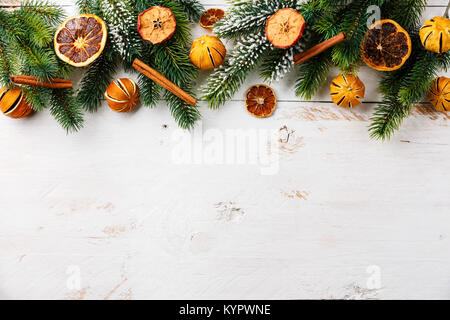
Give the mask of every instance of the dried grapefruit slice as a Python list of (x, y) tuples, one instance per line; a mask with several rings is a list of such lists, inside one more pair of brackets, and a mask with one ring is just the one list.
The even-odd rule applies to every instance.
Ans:
[(153, 44), (159, 44), (164, 42), (168, 40), (172, 37), (176, 30), (177, 23), (173, 13), (169, 8), (158, 6), (153, 6), (140, 14), (138, 18), (138, 31), (144, 40), (146, 40)]
[(215, 8), (211, 8), (206, 11), (201, 15), (200, 22), (200, 26), (208, 30), (213, 30), (213, 25), (225, 17), (225, 11), (221, 9)]
[(54, 45), (57, 56), (65, 62), (76, 67), (83, 67), (88, 65), (95, 61), (101, 54), (105, 47), (107, 39), (107, 27), (104, 21), (95, 15), (85, 14), (81, 14), (67, 19), (58, 29), (55, 35)]
[(388, 19), (375, 22), (370, 28), (366, 34), (364, 39), (362, 57), (366, 64), (370, 67), (380, 71), (392, 71), (401, 68), (410, 56), (412, 47), (411, 39), (407, 31), (400, 26), (397, 22)]
[(255, 85), (250, 88), (247, 92), (245, 98), (247, 111), (254, 116), (260, 118), (264, 118), (268, 117), (272, 115), (276, 107), (277, 101), (276, 96), (272, 88), (265, 85)]
[(267, 20), (266, 27), (266, 37), (276, 48), (287, 49), (296, 44), (302, 36), (306, 25), (305, 20), (299, 12), (291, 8), (285, 8), (279, 10)]

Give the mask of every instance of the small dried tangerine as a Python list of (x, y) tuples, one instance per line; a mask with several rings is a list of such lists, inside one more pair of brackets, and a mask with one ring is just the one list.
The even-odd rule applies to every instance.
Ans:
[(276, 108), (277, 101), (276, 96), (272, 88), (265, 85), (255, 85), (250, 88), (246, 93), (245, 102), (246, 100), (246, 108), (249, 113), (256, 117), (260, 118), (264, 118), (268, 117), (272, 115)]
[(207, 10), (201, 15), (200, 20), (200, 26), (208, 30), (212, 31), (213, 29), (213, 25), (225, 17), (225, 11), (221, 9), (217, 8), (212, 8)]
[(409, 58), (411, 54), (412, 44), (411, 39), (406, 30), (401, 27), (398, 23), (392, 20), (387, 19), (385, 20), (377, 21), (372, 25), (366, 34), (363, 43), (363, 47), (362, 58), (369, 67), (381, 71), (393, 71), (402, 67)]
[(55, 51), (58, 57), (63, 61), (75, 67), (83, 67), (88, 65), (95, 61), (101, 54), (105, 47), (107, 39), (107, 27), (104, 21), (97, 16), (89, 14), (82, 14), (70, 18), (63, 22), (56, 32), (54, 42)]
[(357, 76), (351, 75), (345, 75), (341, 74), (333, 80), (330, 86), (330, 94), (333, 102), (337, 105), (344, 108), (353, 108), (363, 103), (359, 100), (365, 97), (365, 87), (361, 80)]

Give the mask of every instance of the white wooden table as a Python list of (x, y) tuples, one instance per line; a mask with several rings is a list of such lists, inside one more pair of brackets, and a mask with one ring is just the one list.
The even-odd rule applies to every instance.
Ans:
[[(256, 119), (246, 113), (243, 102), (243, 90), (262, 80), (251, 77), (232, 101), (218, 111), (211, 111), (202, 103), (203, 122), (191, 139), (194, 143), (190, 151), (198, 156), (187, 161), (179, 157), (180, 147), (186, 145), (163, 102), (156, 110), (140, 107), (135, 113), (124, 115), (114, 113), (105, 106), (97, 114), (87, 114), (85, 129), (68, 137), (46, 111), (19, 122), (0, 116), (0, 299), (7, 299), (283, 299), (313, 298), (362, 299), (413, 298), (450, 298), (450, 115), (435, 113), (424, 105), (416, 109), (390, 143), (371, 141), (368, 132), (369, 119), (380, 96), (376, 93), (377, 73), (363, 67), (360, 75), (367, 88), (366, 103), (353, 111), (339, 109), (330, 102), (326, 85), (312, 102), (300, 101), (294, 94), (295, 73), (274, 87), (280, 101), (277, 111), (271, 119)], [(280, 132), (282, 142), (269, 147), (263, 137), (255, 150), (249, 147), (243, 149), (259, 153), (262, 161), (270, 159), (273, 171), (266, 170), (265, 162), (222, 163), (223, 157), (210, 158), (207, 153), (239, 130), (246, 134)], [(447, 0), (430, 0), (424, 19), (443, 14)], [(75, 12), (74, 1), (62, 0), (69, 14)], [(201, 132), (217, 144), (198, 143), (202, 138)], [(207, 7), (225, 6), (223, 1), (216, 0)], [(196, 28), (195, 35), (207, 32)], [(239, 148), (231, 142), (231, 150)], [(338, 74), (333, 70), (330, 79)]]

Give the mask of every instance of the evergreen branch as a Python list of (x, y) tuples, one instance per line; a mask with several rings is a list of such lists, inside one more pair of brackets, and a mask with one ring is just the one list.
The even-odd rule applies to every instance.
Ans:
[(124, 59), (124, 66), (126, 70), (132, 70), (132, 64), (135, 58), (140, 58), (140, 51), (143, 41), (136, 28), (137, 12), (133, 0), (97, 0), (101, 11), (103, 20), (108, 24), (109, 35), (113, 49)]
[(81, 106), (75, 97), (73, 90), (67, 89), (62, 90), (57, 88), (56, 90), (52, 90), (51, 99), (51, 103), (50, 112), (53, 116), (67, 133), (76, 132), (82, 128), (84, 123), (82, 110)]
[(396, 96), (389, 95), (384, 97), (382, 102), (376, 107), (374, 114), (371, 119), (372, 123), (369, 128), (371, 138), (384, 141), (389, 140), (392, 136), (400, 127), (404, 119), (410, 114), (411, 106), (406, 106), (399, 102)]
[(264, 0), (253, 0), (255, 1), (243, 2), (235, 2), (233, 8), (227, 14), (225, 18), (217, 22), (214, 26), (214, 30), (217, 35), (222, 38), (236, 39), (243, 36), (256, 32), (264, 28), (268, 18), (274, 14), (280, 9), (285, 8), (295, 8), (300, 10), (301, 6), (297, 0), (274, 0), (270, 1)]
[(0, 86), (9, 86), (11, 85), (10, 76), (16, 74), (17, 72), (17, 67), (16, 56), (7, 51), (5, 46), (4, 45), (0, 39)]
[(199, 22), (200, 17), (205, 10), (204, 6), (196, 0), (177, 0), (184, 10), (186, 15), (190, 22), (194, 22), (195, 23)]
[(26, 34), (31, 46), (37, 47), (41, 48), (49, 44), (53, 41), (53, 37), (54, 31), (51, 25), (48, 24), (45, 19), (38, 15), (27, 9), (22, 8), (11, 13), (13, 15), (12, 19), (16, 19), (19, 23), (20, 21), (21, 28)]
[(32, 107), (34, 111), (39, 112), (43, 110), (48, 107), (49, 102), (52, 98), (52, 90), (48, 88), (36, 87), (26, 86), (22, 86), (21, 88), (27, 101)]
[(382, 13), (383, 19), (392, 19), (398, 23), (410, 33), (415, 33), (420, 27), (421, 20), (421, 16), (425, 9), (426, 8), (427, 0), (386, 0), (382, 8)]
[(40, 17), (46, 20), (46, 22), (53, 26), (59, 23), (64, 19), (65, 15), (64, 11), (62, 7), (51, 4), (47, 1), (32, 0), (28, 0), (23, 2), (20, 9), (21, 10)]
[(112, 47), (107, 46), (102, 54), (95, 62), (91, 64), (83, 78), (77, 93), (78, 100), (86, 111), (91, 112), (97, 111), (101, 104), (105, 93), (110, 83), (114, 80), (114, 76), (119, 64), (117, 58), (110, 52)]
[(241, 39), (237, 44), (234, 51), (230, 54), (230, 58), (210, 76), (206, 85), (202, 90), (204, 97), (208, 102), (210, 108), (215, 109), (222, 105), (228, 100), (237, 92), (251, 70), (256, 67), (261, 59), (272, 50), (272, 45), (268, 42), (264, 32), (255, 35), (251, 34)]
[(361, 52), (363, 39), (369, 27), (368, 22), (370, 15), (367, 9), (371, 6), (376, 6), (381, 7), (385, 0), (355, 0), (345, 8), (345, 13), (341, 15), (339, 25), (340, 32), (345, 32), (347, 35), (347, 40), (333, 48), (332, 57), (336, 65), (344, 72), (352, 72), (356, 69), (361, 59)]
[(300, 64), (298, 74), (298, 78), (296, 82), (296, 95), (305, 99), (310, 100), (323, 84), (325, 81), (333, 64), (331, 57), (331, 49), (330, 49)]
[(98, 1), (94, 0), (77, 0), (76, 3), (77, 6), (80, 13), (85, 14), (94, 14), (99, 15), (100, 10), (99, 8)]
[[(197, 107), (195, 105), (194, 107), (186, 103), (174, 95), (170, 92), (166, 91), (164, 95), (172, 115), (175, 120), (178, 124), (180, 128), (189, 130), (193, 128), (195, 124), (201, 117)], [(188, 92), (191, 90), (187, 90)]]
[(371, 120), (370, 132), (372, 138), (382, 140), (389, 140), (395, 131), (399, 129), (403, 121), (410, 113), (411, 108), (416, 104), (421, 102), (429, 91), (432, 82), (437, 76), (440, 69), (446, 69), (450, 64), (450, 54), (438, 54), (428, 51), (420, 45), (420, 40), (418, 35), (412, 35), (414, 46), (413, 53), (407, 63), (399, 70), (384, 76), (380, 84), (380, 89), (384, 95), (383, 102), (378, 105)]

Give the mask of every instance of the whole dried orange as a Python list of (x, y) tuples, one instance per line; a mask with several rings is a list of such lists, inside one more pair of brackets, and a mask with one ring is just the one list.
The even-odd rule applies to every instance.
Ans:
[(430, 20), (427, 20), (420, 30), (420, 35), (421, 41), (423, 45), (427, 50), (438, 53), (442, 53), (447, 52), (450, 48), (450, 19), (442, 17), (436, 17)]
[(445, 77), (440, 77), (435, 79), (431, 87), (428, 97), (429, 100), (436, 110), (444, 112), (450, 111), (450, 79)]
[(370, 28), (366, 34), (363, 43), (362, 57), (366, 64), (370, 67), (380, 71), (392, 71), (401, 68), (409, 58), (411, 54), (412, 45), (410, 36), (405, 29), (404, 29), (395, 21), (386, 19), (375, 22)]
[(0, 89), (0, 110), (7, 116), (11, 118), (18, 119), (26, 117), (31, 114), (33, 110), (30, 104), (27, 100), (24, 93), (20, 88), (16, 87), (17, 88), (4, 88)]
[(82, 14), (70, 18), (63, 22), (56, 32), (54, 42), (55, 51), (58, 57), (65, 62), (76, 67), (83, 67), (88, 65), (95, 61), (101, 54), (105, 47), (107, 39), (107, 27), (104, 21), (95, 15), (87, 14)]
[(227, 52), (226, 48), (220, 39), (214, 36), (208, 35), (204, 35), (194, 40), (191, 49), (190, 54), (190, 58), (193, 64), (197, 67), (202, 70), (211, 70), (218, 67), (223, 64)]
[(288, 49), (297, 43), (302, 36), (306, 25), (305, 20), (301, 14), (297, 10), (290, 8), (285, 8), (279, 10), (267, 20), (265, 30), (267, 39), (277, 48), (284, 49)]
[(146, 40), (153, 44), (159, 44), (164, 42), (168, 40), (172, 37), (176, 30), (177, 23), (175, 17), (173, 13), (169, 8), (158, 6), (153, 6), (140, 14), (138, 18), (138, 31), (144, 40)]
[(344, 108), (353, 108), (361, 104), (361, 101), (358, 99), (364, 98), (365, 94), (365, 87), (361, 80), (357, 76), (351, 75), (345, 75), (341, 74), (333, 80), (330, 86), (330, 94), (333, 102), (337, 105)]
[(213, 30), (213, 25), (225, 17), (225, 11), (221, 9), (216, 8), (212, 8), (207, 10), (201, 15), (200, 20), (200, 26), (208, 30)]
[(276, 96), (272, 88), (265, 85), (255, 85), (250, 88), (246, 93), (245, 99), (246, 103), (246, 108), (249, 113), (256, 117), (260, 118), (264, 118), (268, 117), (272, 115), (276, 107), (277, 101)]

